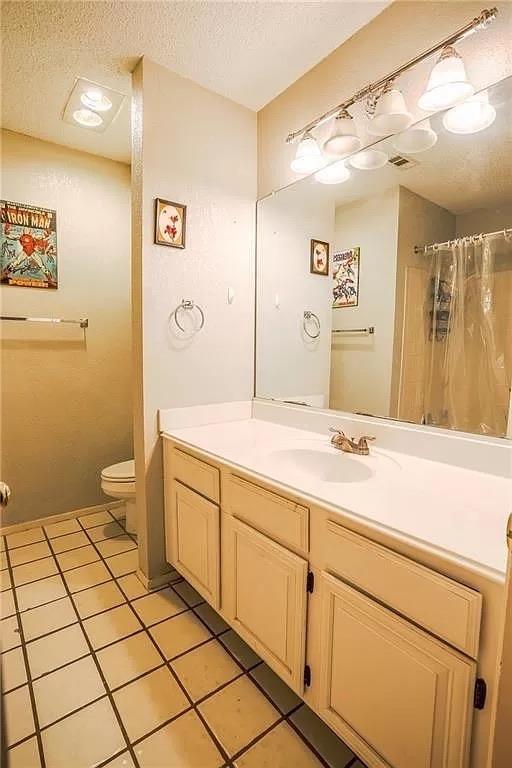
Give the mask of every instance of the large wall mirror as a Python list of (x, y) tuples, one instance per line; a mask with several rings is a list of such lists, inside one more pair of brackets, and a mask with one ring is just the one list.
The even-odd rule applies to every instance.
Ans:
[(479, 95), (481, 107), (436, 114), (402, 133), (373, 144), (371, 149), (301, 180), (257, 202), (257, 285), (256, 396), (349, 412), (361, 413), (492, 436), (512, 436), (510, 393), (512, 373), (512, 78), (504, 79)]

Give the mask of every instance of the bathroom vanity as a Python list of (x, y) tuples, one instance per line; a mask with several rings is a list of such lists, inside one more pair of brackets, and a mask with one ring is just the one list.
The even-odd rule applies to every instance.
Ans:
[[(252, 418), (224, 423), (164, 430), (165, 535), (167, 559), (261, 657), (372, 768), (461, 767), (486, 765), (490, 730), (489, 701), (495, 694), (496, 664), (506, 562), (506, 524), (509, 483), (507, 479), (382, 448), (377, 443), (368, 456), (352, 456), (333, 449), (327, 435)], [(463, 525), (464, 515), (472, 517), (472, 525)]]

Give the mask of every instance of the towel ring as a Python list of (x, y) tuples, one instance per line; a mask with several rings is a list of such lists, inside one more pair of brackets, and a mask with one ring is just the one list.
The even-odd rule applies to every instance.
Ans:
[(181, 310), (188, 311), (196, 310), (199, 314), (199, 325), (194, 330), (195, 333), (199, 332), (204, 327), (205, 319), (204, 313), (200, 306), (191, 300), (182, 300), (180, 304), (176, 308), (173, 313), (174, 320), (177, 326), (183, 333), (187, 333), (187, 330), (181, 324), (179, 320), (179, 313)]
[[(308, 337), (312, 339), (316, 339), (320, 336), (321, 328), (320, 320), (316, 314), (310, 311), (305, 311), (303, 318), (303, 329), (305, 333)], [(307, 323), (308, 320), (312, 320), (316, 326), (317, 332), (313, 334), (308, 330)]]

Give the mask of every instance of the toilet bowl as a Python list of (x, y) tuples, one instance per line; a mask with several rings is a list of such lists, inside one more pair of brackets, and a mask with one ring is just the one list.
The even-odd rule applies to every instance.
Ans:
[(126, 529), (128, 533), (137, 534), (136, 498), (135, 483), (135, 468), (134, 459), (125, 461), (104, 468), (101, 473), (101, 487), (104, 493), (111, 497), (124, 500), (126, 507)]

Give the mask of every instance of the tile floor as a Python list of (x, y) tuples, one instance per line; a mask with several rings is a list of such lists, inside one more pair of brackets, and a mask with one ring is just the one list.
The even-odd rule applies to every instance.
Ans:
[(168, 585), (150, 594), (134, 575), (137, 562), (136, 541), (124, 531), (122, 511), (114, 509), (1, 537), (2, 698), (8, 745), (8, 768), (321, 768), (365, 768), (349, 749), (299, 700), (176, 572)]

